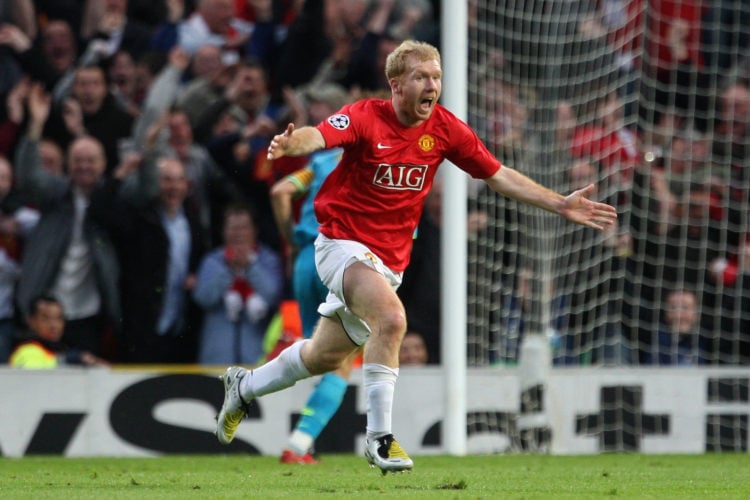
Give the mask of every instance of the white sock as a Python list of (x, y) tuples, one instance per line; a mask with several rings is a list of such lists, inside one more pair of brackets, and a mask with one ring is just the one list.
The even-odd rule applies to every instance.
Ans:
[(294, 385), (296, 381), (312, 376), (302, 361), (300, 353), (303, 346), (309, 339), (303, 339), (289, 346), (274, 359), (263, 365), (250, 371), (240, 382), (240, 394), (245, 401), (284, 389)]
[(367, 438), (372, 439), (392, 433), (392, 410), (395, 385), (399, 372), (398, 368), (391, 368), (384, 365), (366, 362), (363, 366), (364, 385), (367, 401)]
[(314, 440), (313, 437), (306, 433), (299, 430), (295, 429), (290, 436), (288, 444), (288, 448), (298, 455), (303, 455), (309, 452), (313, 445)]

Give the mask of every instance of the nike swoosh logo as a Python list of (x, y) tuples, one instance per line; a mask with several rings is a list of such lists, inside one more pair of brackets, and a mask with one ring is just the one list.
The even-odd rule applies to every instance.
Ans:
[(387, 149), (392, 148), (392, 146), (384, 145), (381, 143), (377, 143), (377, 149)]

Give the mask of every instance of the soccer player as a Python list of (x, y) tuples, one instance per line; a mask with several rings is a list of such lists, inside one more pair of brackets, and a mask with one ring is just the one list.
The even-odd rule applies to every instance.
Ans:
[[(279, 180), (271, 189), (272, 205), (280, 234), (291, 250), (288, 254), (294, 258), (292, 277), (293, 294), (299, 305), (303, 337), (311, 338), (319, 317), (317, 308), (326, 298), (328, 290), (319, 278), (316, 268), (314, 243), (318, 235), (318, 222), (314, 212), (313, 201), (323, 182), (338, 164), (342, 153), (340, 147), (313, 153), (307, 166)], [(348, 380), (356, 353), (352, 354), (338, 369), (323, 376), (311, 394), (280, 458), (281, 463), (294, 464), (314, 464), (318, 461), (311, 452), (314, 442), (340, 406), (346, 392)], [(307, 195), (301, 207), (299, 220), (295, 225), (293, 215), (293, 200), (303, 195)]]
[(268, 159), (306, 155), (318, 150), (337, 147), (345, 149), (341, 161), (322, 186), (314, 202), (321, 232), (316, 241), (316, 264), (320, 277), (330, 292), (319, 310), (321, 317), (313, 337), (295, 343), (270, 362), (252, 371), (234, 365), (222, 375), (225, 391), (224, 403), (217, 418), (217, 437), (221, 443), (230, 443), (246, 411), (249, 400), (290, 386), (303, 378), (337, 369), (351, 353), (364, 344), (363, 375), (367, 402), (366, 459), (384, 473), (411, 469), (414, 463), (394, 438), (391, 427), (392, 404), (398, 371), (399, 346), (406, 329), (405, 311), (395, 291), (410, 257), (412, 236), (438, 167), (446, 158), (473, 177), (482, 179), (496, 192), (565, 217), (571, 221), (601, 230), (613, 224), (617, 216), (614, 207), (587, 199), (596, 187), (592, 184), (564, 196), (542, 186), (496, 159), (467, 125), (438, 103), (441, 91), (441, 56), (436, 48), (428, 44), (406, 40), (387, 57), (385, 72), (391, 88), (391, 100), (365, 99), (348, 105), (315, 127), (307, 126), (296, 130), (292, 124), (273, 138), (268, 148)]

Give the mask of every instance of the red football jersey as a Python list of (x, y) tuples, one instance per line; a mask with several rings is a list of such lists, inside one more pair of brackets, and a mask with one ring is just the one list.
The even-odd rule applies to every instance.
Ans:
[(420, 219), (424, 202), (440, 164), (447, 159), (475, 178), (483, 179), (492, 176), (502, 165), (487, 149), (468, 125), (440, 105), (436, 105), (431, 117), (419, 126), (407, 127), (400, 123), (389, 100), (365, 99), (346, 106), (317, 126), (325, 140), (327, 148), (342, 147), (344, 151), (341, 161), (324, 182), (314, 202), (321, 233), (330, 238), (353, 240), (364, 244), (379, 256), (388, 267), (395, 271), (403, 271), (409, 262), (413, 233)]

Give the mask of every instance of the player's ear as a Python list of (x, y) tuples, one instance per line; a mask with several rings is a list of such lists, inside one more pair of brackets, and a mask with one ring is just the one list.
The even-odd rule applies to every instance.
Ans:
[(401, 92), (400, 79), (395, 77), (394, 77), (389, 80), (389, 84), (391, 89), (392, 94), (400, 94)]

